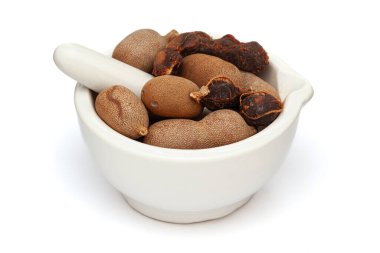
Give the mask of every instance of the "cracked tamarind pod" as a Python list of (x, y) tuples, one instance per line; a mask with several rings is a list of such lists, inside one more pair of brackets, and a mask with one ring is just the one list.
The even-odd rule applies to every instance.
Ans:
[(141, 29), (135, 31), (124, 38), (115, 48), (113, 52), (112, 57), (116, 59), (146, 72), (151, 73), (153, 68), (153, 63), (157, 53), (166, 47), (166, 45), (178, 35), (178, 32), (175, 30), (170, 31), (166, 36), (162, 36), (157, 32), (151, 29)]
[(157, 76), (173, 74), (177, 74), (182, 64), (182, 59), (188, 55), (198, 52), (208, 53), (207, 49), (211, 47), (209, 45), (212, 40), (210, 36), (203, 32), (189, 32), (187, 33), (183, 33), (179, 36), (174, 37), (166, 47), (157, 53), (153, 65), (153, 75)]
[(183, 58), (182, 55), (175, 50), (170, 48), (166, 48), (166, 49), (159, 51), (156, 56), (153, 65), (153, 70), (152, 74), (155, 76), (170, 75), (170, 74), (174, 75), (178, 74), (179, 69), (182, 65)]
[(218, 76), (211, 79), (206, 85), (201, 87), (199, 91), (191, 92), (189, 96), (196, 100), (195, 101), (202, 104), (210, 110), (212, 111), (215, 110), (227, 108), (238, 108), (239, 103), (239, 99), (241, 92), (237, 86), (229, 78), (222, 76)]
[(184, 57), (191, 54), (199, 52), (200, 53), (206, 53), (212, 49), (212, 45), (213, 41), (212, 37), (205, 33), (200, 31), (196, 31), (194, 32), (189, 32), (180, 34), (172, 39), (167, 45), (166, 48), (175, 50), (177, 51)]
[(240, 112), (243, 117), (249, 125), (259, 127), (257, 128), (262, 128), (267, 126), (275, 120), (282, 110), (283, 108), (282, 102), (271, 95), (265, 92), (248, 92), (250, 93), (245, 93), (241, 95), (240, 100)]
[(249, 125), (257, 127), (259, 130), (264, 128), (274, 121), (283, 109), (283, 104), (279, 95), (275, 88), (271, 85), (260, 78), (250, 73), (245, 72), (241, 72), (241, 83), (239, 83), (239, 89), (243, 92), (240, 98), (240, 113)]
[(238, 40), (232, 35), (228, 34), (219, 39), (213, 40), (210, 36), (203, 32), (191, 32), (180, 34), (168, 43), (166, 47), (159, 52), (156, 57), (153, 64), (153, 70), (152, 74), (156, 76), (175, 73), (173, 71), (178, 70), (181, 65), (182, 58), (188, 55), (198, 53), (202, 53), (216, 56), (230, 62), (238, 67), (239, 69), (253, 73), (258, 73), (263, 71), (269, 63), (269, 58), (263, 47), (258, 43), (254, 41), (253, 42), (243, 43)]

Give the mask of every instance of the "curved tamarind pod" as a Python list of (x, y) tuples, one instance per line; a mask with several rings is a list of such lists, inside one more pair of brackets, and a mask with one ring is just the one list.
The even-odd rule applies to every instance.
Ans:
[(242, 93), (240, 97), (240, 112), (243, 117), (249, 125), (255, 126), (259, 129), (264, 128), (274, 121), (283, 109), (283, 104), (279, 95), (277, 91), (273, 86), (262, 79), (251, 73), (240, 71), (241, 75), (241, 79), (237, 86), (238, 86)]
[(258, 73), (264, 70), (269, 63), (269, 58), (266, 52), (260, 44), (256, 42), (243, 43), (239, 41), (233, 36), (229, 34), (222, 37), (222, 38), (214, 40), (208, 35), (202, 32), (181, 33), (168, 43), (165, 49), (161, 50), (157, 55), (153, 65), (153, 70), (152, 74), (156, 76), (173, 73), (181, 67), (182, 58), (190, 54), (198, 53), (202, 53), (216, 56), (232, 63), (240, 69), (246, 71), (253, 73)]
[(200, 87), (205, 85), (213, 78), (217, 76), (223, 76), (228, 78), (232, 80), (233, 82), (238, 83), (240, 82), (240, 72), (238, 68), (234, 65), (217, 57), (205, 54), (193, 54), (183, 58), (181, 69), (179, 75), (194, 82)]
[(257, 133), (255, 127), (249, 126), (237, 112), (227, 109), (215, 111), (210, 113), (201, 120), (197, 121), (186, 119), (172, 119), (162, 120), (153, 124), (149, 128), (148, 133), (144, 138), (144, 143), (165, 148), (186, 149), (200, 149), (211, 148), (231, 144), (249, 137)]

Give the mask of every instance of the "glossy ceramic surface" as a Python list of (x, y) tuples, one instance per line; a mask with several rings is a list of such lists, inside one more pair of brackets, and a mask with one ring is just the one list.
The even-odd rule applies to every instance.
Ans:
[(135, 209), (145, 215), (157, 219), (169, 222), (182, 223), (198, 222), (222, 217), (234, 211), (248, 201), (271, 177), (280, 166), (287, 154), (295, 133), (300, 112), (304, 104), (310, 100), (313, 94), (313, 89), (307, 81), (275, 56), (270, 55), (271, 62), (268, 70), (263, 78), (277, 87), (281, 97), (285, 102), (283, 111), (271, 125), (256, 135), (236, 143), (216, 148), (199, 150), (178, 150), (155, 147), (138, 142), (123, 136), (108, 127), (97, 115), (94, 108), (94, 97), (91, 90), (78, 83), (75, 90), (75, 103), (81, 130), (86, 143), (91, 153), (110, 183), (123, 194), (128, 203)]

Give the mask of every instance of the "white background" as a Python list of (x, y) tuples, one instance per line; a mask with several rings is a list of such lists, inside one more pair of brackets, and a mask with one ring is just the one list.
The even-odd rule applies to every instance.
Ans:
[[(146, 1), (34, 1), (1, 1), (0, 6), (0, 160), (0, 252), (282, 252), (380, 252), (380, 176), (379, 71), (380, 45), (379, 32), (380, 16), (376, 1), (235, 1), (157, 1), (153, 3)], [(219, 34), (232, 33), (242, 41), (257, 40), (269, 51), (276, 54), (309, 80), (315, 89), (315, 95), (302, 111), (296, 136), (287, 159), (274, 177), (246, 206), (224, 219), (192, 225), (174, 225), (152, 220), (134, 212), (105, 180), (89, 155), (80, 134), (73, 102), (74, 81), (63, 74), (55, 67), (52, 58), (54, 48), (63, 42), (77, 42), (99, 51), (111, 49), (127, 34), (139, 28), (152, 28), (163, 34), (176, 27), (180, 32), (198, 30)]]

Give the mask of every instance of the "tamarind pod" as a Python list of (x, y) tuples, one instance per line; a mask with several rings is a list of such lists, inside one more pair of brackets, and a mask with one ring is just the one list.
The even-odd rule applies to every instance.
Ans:
[(157, 55), (153, 65), (153, 70), (152, 74), (156, 76), (167, 74), (171, 74), (180, 68), (181, 62), (182, 60), (180, 56), (184, 57), (191, 54), (200, 53), (216, 56), (232, 63), (240, 69), (246, 71), (253, 73), (258, 73), (264, 70), (269, 63), (269, 58), (266, 52), (258, 42), (252, 41), (254, 42), (243, 43), (239, 41), (232, 35), (228, 34), (219, 39), (213, 40), (210, 36), (203, 32), (192, 32), (179, 34), (168, 43), (165, 49), (161, 50)]

